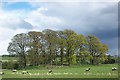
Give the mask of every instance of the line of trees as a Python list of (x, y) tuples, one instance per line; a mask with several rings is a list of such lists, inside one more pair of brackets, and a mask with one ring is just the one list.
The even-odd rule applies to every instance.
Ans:
[(89, 64), (96, 65), (94, 64), (104, 63), (107, 59), (106, 53), (108, 52), (108, 48), (106, 44), (102, 44), (99, 39), (95, 36), (91, 35), (89, 35), (86, 37), (81, 34), (76, 34), (73, 30), (69, 30), (67, 29), (63, 31), (56, 31), (48, 29), (46, 29), (41, 32), (33, 31), (31, 31), (27, 33), (16, 34), (11, 40), (11, 42), (10, 42), (7, 50), (8, 52), (9, 53), (13, 55), (17, 55), (19, 63), (20, 68), (25, 68), (27, 64), (34, 65), (32, 66), (45, 65), (49, 65), (47, 64), (54, 65), (52, 64), (61, 65), (68, 64), (69, 66), (72, 64)]

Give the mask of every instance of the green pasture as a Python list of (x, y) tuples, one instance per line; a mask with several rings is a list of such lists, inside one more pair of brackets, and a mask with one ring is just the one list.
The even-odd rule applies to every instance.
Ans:
[(17, 57), (0, 57), (3, 63), (4, 62), (13, 61), (17, 61)]
[[(53, 72), (52, 73), (48, 73), (48, 70), (50, 70), (45, 67), (40, 67), (42, 66), (37, 67), (33, 67), (26, 69), (29, 73), (27, 74), (22, 74), (22, 71), (24, 70), (17, 70), (17, 72), (12, 72), (12, 70), (4, 70), (2, 71), (6, 74), (2, 75), (3, 78), (117, 78), (118, 76), (118, 70), (116, 71), (112, 71), (111, 68), (113, 67), (117, 67), (118, 69), (118, 65), (116, 64), (103, 64), (101, 65), (94, 66), (90, 65), (83, 65), (85, 66), (78, 65), (80, 66), (73, 65), (69, 67), (68, 66), (60, 67), (62, 66), (53, 67), (52, 71), (53, 69)], [(85, 71), (89, 66), (92, 69), (89, 71)]]

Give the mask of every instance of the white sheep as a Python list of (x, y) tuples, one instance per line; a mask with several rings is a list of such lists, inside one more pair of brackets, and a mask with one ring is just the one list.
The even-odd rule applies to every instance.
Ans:
[(13, 69), (12, 72), (17, 72), (17, 70), (15, 69)]
[(0, 72), (0, 75), (3, 75), (4, 73), (5, 72)]
[(115, 67), (113, 67), (112, 70), (113, 71), (117, 70), (117, 68)]
[(49, 70), (49, 73), (52, 73), (52, 70)]
[(29, 72), (27, 71), (22, 71), (22, 74), (27, 74)]
[(84, 71), (90, 71), (90, 68), (88, 68)]

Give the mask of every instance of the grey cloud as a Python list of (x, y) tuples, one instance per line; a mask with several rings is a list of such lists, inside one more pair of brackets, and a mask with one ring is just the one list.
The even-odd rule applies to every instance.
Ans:
[[(4, 28), (15, 29), (32, 29), (33, 26), (29, 23), (24, 20), (25, 19), (20, 18), (20, 16), (16, 14), (18, 13), (16, 12), (12, 13), (12, 12), (7, 13), (9, 12), (4, 12), (4, 11), (0, 13), (2, 16), (0, 18), (0, 27)], [(22, 15), (22, 14), (21, 13), (21, 15)]]
[(107, 4), (108, 6), (104, 8), (102, 7), (102, 3), (98, 4), (99, 8), (98, 6), (98, 9), (93, 10), (94, 7), (91, 7), (91, 5), (95, 5), (97, 8), (97, 4), (93, 4), (89, 3), (89, 4), (84, 3), (80, 3), (76, 5), (74, 4), (75, 5), (71, 5), (71, 3), (67, 3), (66, 7), (64, 2), (63, 5), (64, 3), (64, 6), (59, 4), (57, 6), (56, 3), (51, 3), (53, 4), (48, 4), (50, 5), (46, 7), (48, 7), (48, 11), (47, 11), (43, 13), (49, 16), (56, 16), (63, 20), (63, 21), (67, 23), (63, 25), (66, 26), (71, 26), (73, 29), (79, 27), (82, 32), (82, 27), (85, 31), (86, 28), (86, 32), (87, 34), (89, 30), (91, 32), (102, 29), (104, 30), (105, 29), (111, 29), (116, 28), (117, 24), (117, 7), (116, 7), (117, 5), (116, 4), (112, 5), (108, 5), (108, 2)]
[(33, 27), (31, 24), (23, 20), (22, 19), (21, 24), (20, 22), (17, 26), (16, 24), (16, 28), (19, 27), (25, 29), (32, 29)]

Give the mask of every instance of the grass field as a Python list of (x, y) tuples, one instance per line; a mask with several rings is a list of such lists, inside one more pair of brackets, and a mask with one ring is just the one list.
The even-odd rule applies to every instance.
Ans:
[(4, 62), (7, 61), (5, 62), (12, 61), (17, 61), (17, 58), (15, 57), (0, 57), (0, 60), (1, 58), (2, 62)]
[[(53, 73), (49, 74), (51, 73), (48, 73), (48, 69), (47, 69), (44, 67), (40, 67), (34, 68), (36, 67), (32, 68), (26, 70), (30, 73), (26, 74), (24, 74), (20, 73), (24, 70), (17, 70), (17, 72), (15, 73), (10, 70), (4, 70), (2, 71), (6, 74), (2, 75), (3, 78), (118, 78), (118, 71), (112, 71), (111, 68), (113, 67), (117, 67), (118, 69), (118, 65), (116, 64), (105, 64), (103, 65), (95, 66), (89, 65), (79, 66), (63, 67), (55, 67), (51, 70), (53, 70)], [(87, 68), (89, 67), (92, 69), (88, 72), (86, 72), (85, 69)]]

